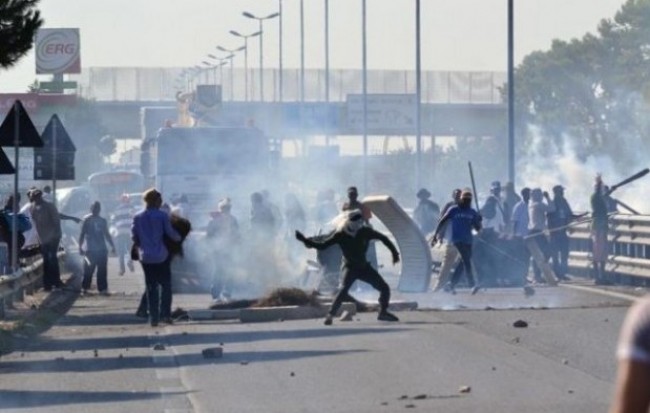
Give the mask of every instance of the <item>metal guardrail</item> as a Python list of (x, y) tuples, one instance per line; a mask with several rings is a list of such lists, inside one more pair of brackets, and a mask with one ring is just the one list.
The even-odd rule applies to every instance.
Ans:
[[(25, 293), (32, 294), (35, 290), (41, 286), (43, 275), (42, 269), (43, 265), (42, 259), (40, 255), (21, 259), (21, 266), (14, 274), (0, 275), (0, 319), (3, 319), (5, 315), (5, 308), (12, 305), (13, 301), (23, 301)], [(66, 253), (65, 251), (59, 251), (57, 255), (60, 265), (62, 259)]]
[[(644, 215), (638, 215), (617, 214), (611, 216), (609, 220), (610, 224), (608, 238), (609, 243), (608, 259), (606, 265), (606, 270), (611, 281), (635, 285), (650, 286), (650, 216)], [(582, 223), (569, 228), (568, 232), (571, 240), (569, 263), (570, 273), (582, 276), (591, 277), (592, 263), (592, 243), (590, 235), (590, 223)]]

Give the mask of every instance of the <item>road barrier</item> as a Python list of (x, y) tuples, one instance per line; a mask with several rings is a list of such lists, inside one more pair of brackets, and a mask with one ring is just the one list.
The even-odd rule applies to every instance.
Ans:
[[(650, 216), (642, 215), (614, 214), (609, 218), (608, 251), (608, 259), (606, 265), (609, 281), (631, 285), (650, 286)], [(570, 227), (568, 231), (570, 238), (570, 250), (569, 265), (571, 274), (582, 276), (591, 277), (592, 263), (592, 243), (590, 235), (590, 223), (586, 222)]]
[[(23, 301), (25, 294), (30, 295), (36, 290), (42, 286), (43, 273), (42, 269), (43, 265), (42, 259), (40, 255), (20, 259), (20, 268), (12, 274), (0, 275), (0, 320), (5, 318), (5, 309), (11, 307), (15, 301)], [(59, 260), (60, 266), (65, 255), (65, 251), (59, 251), (57, 255)], [(0, 243), (0, 255), (7, 252), (6, 244)]]

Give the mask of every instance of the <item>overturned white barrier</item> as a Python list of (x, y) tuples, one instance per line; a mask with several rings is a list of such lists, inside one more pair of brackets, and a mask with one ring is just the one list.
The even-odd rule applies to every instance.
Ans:
[(370, 196), (363, 199), (363, 203), (369, 207), (372, 212), (386, 227), (395, 238), (401, 257), (401, 269), (398, 286), (398, 290), (404, 292), (425, 292), (429, 288), (432, 270), (432, 260), (430, 248), (426, 240), (415, 223), (391, 196)]

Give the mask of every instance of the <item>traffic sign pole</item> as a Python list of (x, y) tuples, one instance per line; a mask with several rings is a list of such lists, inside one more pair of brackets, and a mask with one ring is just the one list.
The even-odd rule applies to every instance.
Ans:
[(54, 206), (57, 206), (56, 201), (56, 187), (57, 167), (56, 169), (57, 163), (57, 129), (58, 123), (56, 119), (53, 119), (52, 148), (53, 146), (52, 165), (52, 169), (53, 173), (52, 178), (52, 201)]
[(14, 104), (14, 117), (15, 121), (14, 136), (14, 154), (15, 158), (14, 163), (15, 170), (14, 177), (13, 210), (12, 231), (11, 266), (14, 272), (18, 270), (18, 262), (17, 251), (18, 247), (17, 226), (17, 215), (19, 206), (18, 201), (19, 169), (19, 152), (20, 130), (20, 109), (17, 100)]

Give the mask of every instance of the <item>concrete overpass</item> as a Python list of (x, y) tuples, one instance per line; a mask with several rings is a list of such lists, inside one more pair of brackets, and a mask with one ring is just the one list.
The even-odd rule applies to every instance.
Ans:
[[(269, 135), (279, 138), (289, 137), (293, 138), (314, 135), (362, 135), (359, 113), (350, 108), (350, 104), (345, 102), (283, 102), (223, 102), (221, 116), (229, 122), (243, 124), (251, 121)], [(422, 103), (422, 135), (427, 136), (501, 136), (506, 133), (507, 108), (506, 104), (474, 103)], [(160, 108), (150, 112), (146, 121), (149, 129), (156, 130), (163, 125), (166, 119), (176, 120), (178, 114), (174, 101), (98, 101), (97, 105), (104, 123), (110, 134), (119, 138), (136, 138), (144, 136), (142, 125), (142, 107)], [(374, 119), (368, 125), (368, 135), (415, 135), (414, 109), (411, 114), (402, 110), (395, 115), (399, 118), (392, 122), (382, 121), (383, 113), (374, 113)]]

